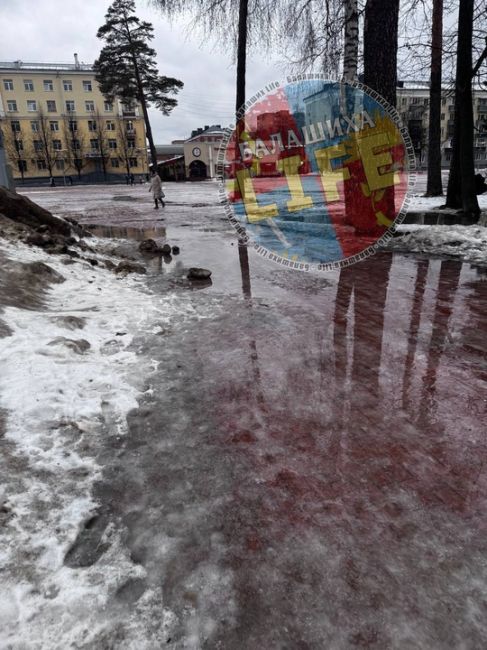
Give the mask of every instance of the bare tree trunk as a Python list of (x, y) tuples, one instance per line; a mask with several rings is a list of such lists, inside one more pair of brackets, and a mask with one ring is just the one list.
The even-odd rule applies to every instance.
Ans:
[(474, 5), (474, 0), (460, 0), (459, 10), (455, 97), (455, 115), (453, 147), (446, 203), (447, 207), (462, 209), (465, 215), (477, 217), (480, 213), (475, 186), (475, 173), (473, 147), (474, 130), (472, 92), (472, 75), (473, 71), (472, 56), (472, 40)]
[(357, 75), (358, 60), (359, 30), (358, 0), (344, 0), (345, 10), (344, 45), (343, 78), (348, 81), (352, 81), (356, 79)]
[(364, 83), (377, 92), (393, 106), (396, 105), (398, 30), (399, 0), (367, 0), (365, 8), (364, 37)]
[[(238, 31), (237, 54), (236, 89), (236, 105), (235, 109), (236, 129), (236, 153), (240, 151), (238, 145), (240, 141), (240, 136), (243, 129), (244, 122), (239, 119), (239, 112), (245, 103), (246, 69), (247, 38), (248, 24), (248, 0), (239, 0), (239, 14)], [(240, 239), (238, 243), (239, 260), (242, 279), (242, 286), (243, 292), (246, 297), (251, 297), (251, 286), (247, 244), (244, 240)]]
[(237, 46), (237, 60), (236, 83), (236, 125), (238, 125), (238, 112), (245, 102), (246, 70), (247, 33), (248, 11), (248, 0), (240, 0), (239, 3), (238, 41)]
[(441, 97), (442, 71), (442, 47), (443, 39), (442, 35), (443, 21), (443, 0), (433, 0), (432, 35), (431, 67), (430, 84), (429, 115), (428, 156), (428, 172), (426, 196), (439, 196), (443, 195), (441, 171)]

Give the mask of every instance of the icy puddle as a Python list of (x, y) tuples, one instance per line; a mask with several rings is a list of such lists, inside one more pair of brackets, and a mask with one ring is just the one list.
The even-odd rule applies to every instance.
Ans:
[[(210, 650), (394, 648), (480, 648), (485, 646), (487, 594), (487, 476), (485, 470), (487, 284), (483, 270), (452, 260), (382, 254), (333, 274), (307, 275), (279, 268), (250, 253), (250, 271), (240, 266), (237, 245), (225, 228), (216, 235), (180, 227), (190, 219), (205, 224), (205, 217), (166, 213), (168, 242), (181, 246), (181, 256), (153, 271), (143, 281), (116, 282), (107, 274), (105, 300), (83, 336), (92, 342), (99, 364), (81, 373), (58, 351), (60, 384), (55, 383), (53, 367), (30, 361), (31, 380), (22, 393), (36, 397), (43, 386), (37, 367), (52, 375), (49, 387), (78, 386), (76, 400), (71, 388), (50, 407), (45, 422), (69, 409), (93, 423), (83, 428), (83, 441), (93, 444), (88, 460), (62, 458), (77, 430), (48, 433), (31, 401), (25, 417), (15, 414), (10, 440), (26, 450), (21, 471), (28, 495), (36, 489), (28, 468), (36, 468), (35, 481), (45, 480), (32, 449), (51, 440), (60, 466), (39, 496), (51, 509), (17, 492), (21, 515), (11, 521), (27, 550), (14, 588), (12, 570), (2, 608), (2, 642), (40, 648), (189, 648)], [(81, 488), (70, 471), (89, 461), (89, 498), (62, 516), (57, 501), (69, 505), (68, 491)], [(212, 286), (196, 292), (171, 282), (190, 265), (212, 268)], [(17, 342), (30, 331), (25, 321), (5, 310), (1, 317), (13, 329)], [(3, 392), (2, 409), (15, 407), (20, 391)], [(97, 403), (83, 376), (105, 385)], [(36, 350), (42, 344), (46, 321), (36, 315)], [(114, 400), (120, 388), (124, 402)]]

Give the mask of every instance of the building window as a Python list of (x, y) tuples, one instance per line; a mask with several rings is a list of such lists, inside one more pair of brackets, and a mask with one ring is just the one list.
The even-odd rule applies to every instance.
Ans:
[(127, 141), (127, 146), (130, 150), (131, 149), (135, 148), (135, 139), (133, 138), (128, 138)]
[(117, 149), (117, 141), (114, 139), (109, 139), (108, 141), (108, 145), (109, 149), (113, 149), (113, 150)]
[(94, 132), (97, 130), (97, 125), (95, 120), (88, 120), (88, 127), (89, 131)]
[(43, 87), (44, 91), (53, 91), (53, 84), (52, 80), (43, 80)]
[(21, 130), (20, 122), (18, 121), (11, 121), (11, 128), (13, 133), (19, 133)]
[(127, 123), (126, 130), (127, 128), (127, 132), (133, 132), (134, 130), (134, 126), (132, 121), (130, 119)]
[(15, 140), (15, 148), (17, 152), (23, 151), (24, 149), (22, 140)]
[(115, 131), (115, 126), (114, 122), (110, 121), (107, 121), (106, 124), (106, 130), (109, 131)]
[(112, 112), (113, 110), (113, 103), (108, 101), (105, 101), (104, 104), (104, 110), (107, 112)]
[(98, 139), (90, 139), (90, 143), (91, 149), (97, 151), (99, 148), (99, 144)]
[(64, 160), (62, 159), (58, 159), (55, 161), (56, 169), (62, 171), (64, 170)]
[(34, 85), (32, 80), (27, 80), (27, 79), (23, 81), (24, 85), (24, 91), (29, 92), (33, 92), (34, 90)]
[(33, 144), (34, 144), (34, 149), (36, 152), (40, 152), (43, 151), (43, 142), (39, 140), (35, 140)]
[(36, 164), (37, 162), (37, 169), (40, 170), (46, 170), (47, 168), (47, 166), (45, 160), (41, 159), (37, 159)]
[(440, 119), (443, 120), (445, 119), (445, 113), (441, 113)]
[(444, 96), (441, 101), (441, 103), (444, 107), (446, 104), (446, 99)]
[(88, 80), (84, 80), (83, 83), (83, 90), (86, 92), (91, 92), (92, 90), (92, 82)]
[(114, 168), (118, 168), (119, 166), (119, 160), (116, 158), (111, 158), (111, 167)]
[(50, 121), (50, 130), (53, 131), (59, 131), (59, 122), (57, 121)]
[(31, 124), (31, 128), (32, 132), (38, 132), (39, 130), (39, 123), (36, 121), (31, 121), (30, 124)]
[(62, 144), (61, 140), (57, 139), (54, 139), (53, 142), (53, 148), (55, 151), (59, 151), (62, 150)]
[(20, 173), (28, 171), (27, 170), (27, 162), (24, 160), (19, 160), (17, 161), (18, 167), (18, 169)]
[(129, 167), (137, 167), (137, 158), (131, 157), (129, 159)]
[(14, 90), (13, 80), (11, 79), (4, 79), (3, 81), (5, 91), (6, 90)]
[(76, 150), (80, 150), (81, 148), (81, 144), (79, 139), (74, 139), (72, 143), (73, 148)]
[(420, 100), (420, 98), (418, 97), (413, 97), (412, 100), (412, 104), (419, 104)]
[(83, 163), (82, 159), (78, 158), (75, 158), (74, 161), (74, 165), (77, 170), (81, 170)]
[(47, 103), (47, 111), (50, 112), (56, 112), (56, 102), (53, 100), (49, 100), (45, 103)]
[(34, 100), (28, 100), (27, 103), (27, 111), (30, 112), (36, 112), (37, 110), (37, 102)]
[(77, 121), (75, 120), (69, 120), (68, 127), (71, 132), (76, 132), (77, 130)]
[(8, 100), (7, 103), (7, 111), (12, 112), (17, 112), (17, 102), (14, 100)]
[(68, 113), (71, 112), (75, 112), (75, 104), (74, 100), (66, 100), (65, 104), (66, 106), (66, 110)]
[(85, 110), (88, 112), (94, 112), (95, 110), (95, 105), (93, 101), (85, 101)]
[(72, 81), (70, 80), (64, 80), (63, 83), (63, 88), (65, 92), (72, 92), (73, 88)]

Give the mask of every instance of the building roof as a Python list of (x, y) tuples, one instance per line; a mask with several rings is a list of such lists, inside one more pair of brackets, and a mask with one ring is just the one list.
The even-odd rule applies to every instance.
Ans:
[(158, 162), (158, 166), (162, 166), (179, 161), (184, 159), (184, 155), (179, 155), (172, 158), (161, 161)]
[(0, 70), (4, 71), (8, 70), (15, 71), (23, 71), (40, 72), (45, 71), (88, 72), (93, 72), (93, 65), (91, 64), (79, 63), (76, 58), (74, 63), (56, 63), (34, 62), (25, 62), (21, 61), (7, 62), (0, 62)]
[(200, 138), (203, 134), (204, 136), (215, 135), (223, 135), (225, 131), (220, 124), (210, 126), (206, 124), (204, 128), (199, 128), (192, 131), (191, 136), (185, 141), (188, 142)]
[(165, 144), (155, 145), (157, 155), (184, 154), (184, 146), (181, 144), (174, 144)]

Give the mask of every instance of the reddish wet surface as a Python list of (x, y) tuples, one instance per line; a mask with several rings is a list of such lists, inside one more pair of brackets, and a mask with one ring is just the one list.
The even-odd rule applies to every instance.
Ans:
[[(139, 341), (140, 349), (161, 362), (141, 411), (131, 414), (129, 436), (107, 455), (106, 470), (95, 495), (127, 529), (126, 542), (133, 560), (146, 568), (149, 584), (162, 585), (165, 605), (178, 615), (170, 643), (176, 647), (241, 649), (404, 648), (484, 648), (487, 635), (487, 554), (486, 389), (487, 280), (482, 271), (456, 261), (379, 254), (332, 275), (312, 276), (278, 268), (251, 254), (249, 277), (240, 277), (237, 249), (224, 232), (188, 231), (167, 212), (167, 237), (185, 247), (184, 255), (214, 269), (212, 288), (198, 292), (174, 289), (182, 305), (192, 304), (196, 315), (171, 324), (164, 334)], [(169, 265), (148, 277), (153, 292), (167, 291), (167, 280), (177, 273)]]

